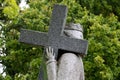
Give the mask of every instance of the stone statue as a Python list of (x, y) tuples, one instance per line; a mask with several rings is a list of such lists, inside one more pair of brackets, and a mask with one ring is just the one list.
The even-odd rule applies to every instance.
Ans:
[[(48, 61), (46, 62), (47, 66), (47, 74), (46, 73), (46, 66), (43, 64), (40, 68), (40, 73), (38, 77), (38, 80), (79, 80), (84, 80), (84, 72), (83, 65), (81, 57), (87, 53), (88, 43), (88, 41), (86, 40), (82, 40), (83, 38), (83, 33), (82, 35), (83, 30), (80, 24), (75, 24), (71, 23), (66, 26), (65, 26), (67, 14), (68, 9), (67, 6), (63, 5), (59, 5), (57, 4), (53, 6), (52, 16), (51, 17), (50, 24), (48, 32), (49, 33), (36, 31), (32, 30), (22, 29), (20, 31), (20, 36), (19, 40), (20, 42), (29, 44), (34, 45), (46, 47), (51, 46), (51, 48), (46, 48), (46, 50)], [(43, 57), (43, 62), (44, 64), (44, 60), (45, 61)], [(48, 79), (47, 79), (47, 75), (48, 73)], [(64, 34), (63, 32), (64, 30)], [(43, 56), (44, 58), (44, 55)]]
[[(84, 71), (82, 59), (82, 56), (71, 52), (66, 52), (62, 54), (58, 60), (55, 59), (55, 56), (53, 52), (53, 48), (49, 47), (50, 48), (46, 48), (46, 52), (48, 61), (46, 62), (47, 66), (47, 68), (48, 80), (84, 80)], [(83, 29), (81, 25), (79, 24), (69, 23), (71, 24), (67, 24), (69, 25), (65, 26), (64, 32), (64, 36), (67, 36), (72, 38), (83, 39)]]

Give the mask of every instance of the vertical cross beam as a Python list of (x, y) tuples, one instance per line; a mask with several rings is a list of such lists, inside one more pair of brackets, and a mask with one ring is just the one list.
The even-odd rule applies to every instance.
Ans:
[(71, 38), (63, 36), (62, 37), (63, 33), (63, 32), (66, 20), (67, 12), (67, 7), (63, 5), (54, 5), (54, 8), (52, 13), (52, 17), (50, 23), (50, 27), (47, 35), (47, 33), (46, 33), (35, 31), (22, 29), (21, 32), (20, 36), (19, 41), (22, 42), (30, 44), (44, 46), (44, 47), (51, 46), (54, 50), (54, 51), (56, 54), (56, 59), (57, 57), (59, 48), (60, 49), (73, 52), (78, 53), (84, 55), (86, 54), (88, 43), (86, 40), (78, 39)]
[(48, 45), (54, 48), (54, 53), (56, 53), (56, 59), (57, 57), (58, 51), (59, 41), (60, 43), (59, 39), (60, 41), (59, 37), (63, 35), (63, 32), (66, 21), (67, 13), (68, 10), (66, 6), (61, 5), (60, 7), (60, 5), (58, 6), (59, 5), (54, 5), (54, 9), (53, 10), (51, 19), (50, 23), (50, 27), (48, 33), (49, 38), (48, 42), (49, 44)]
[(67, 12), (68, 11), (67, 7), (62, 5), (63, 6), (58, 5), (60, 6), (56, 5), (55, 5), (53, 10), (51, 19), (50, 24), (50, 26), (48, 34), (50, 38), (53, 37), (51, 38), (56, 37), (58, 37), (62, 35), (63, 33), (64, 27), (66, 22)]

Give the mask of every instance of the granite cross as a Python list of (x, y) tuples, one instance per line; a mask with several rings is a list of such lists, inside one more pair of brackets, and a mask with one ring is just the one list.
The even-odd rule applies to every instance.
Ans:
[(85, 55), (87, 51), (88, 44), (87, 40), (86, 40), (71, 38), (63, 36), (63, 32), (66, 21), (67, 11), (67, 7), (63, 5), (54, 5), (51, 19), (50, 24), (50, 25), (48, 33), (41, 32), (37, 31), (22, 29), (21, 28), (21, 32), (20, 36), (19, 41), (22, 42), (30, 44), (43, 46), (46, 47), (51, 46), (54, 50), (55, 55), (56, 53), (56, 59), (58, 55), (58, 50), (64, 50), (73, 52), (78, 53), (82, 54), (80, 55)]

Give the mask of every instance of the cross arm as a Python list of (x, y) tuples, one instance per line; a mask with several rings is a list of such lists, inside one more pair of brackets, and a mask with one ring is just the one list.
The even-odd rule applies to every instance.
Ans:
[(21, 29), (20, 34), (21, 32), (20, 36), (19, 41), (25, 43), (35, 45), (46, 46), (48, 41), (48, 37), (47, 33), (35, 31), (31, 30)]
[(72, 38), (66, 37), (64, 37), (64, 36), (60, 38), (60, 44), (59, 48), (65, 50), (77, 53), (81, 53), (79, 54), (83, 55), (87, 54), (88, 45), (88, 41), (87, 40), (79, 39)]

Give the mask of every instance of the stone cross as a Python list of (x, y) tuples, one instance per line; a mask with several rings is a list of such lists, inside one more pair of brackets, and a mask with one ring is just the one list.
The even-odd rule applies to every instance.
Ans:
[(51, 19), (50, 24), (50, 25), (48, 33), (41, 32), (30, 30), (22, 29), (20, 33), (21, 33), (20, 36), (19, 41), (24, 43), (28, 43), (29, 44), (42, 46), (46, 47), (51, 46), (54, 50), (55, 55), (56, 53), (56, 59), (58, 56), (58, 50), (63, 50), (71, 52), (78, 53), (82, 55), (85, 55), (87, 51), (88, 44), (87, 40), (86, 40), (71, 38), (63, 36), (63, 31), (65, 26), (67, 13), (67, 7), (63, 5), (54, 5)]

